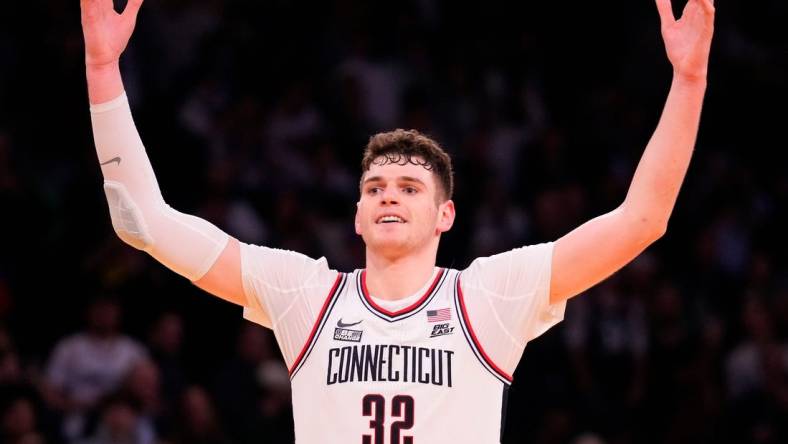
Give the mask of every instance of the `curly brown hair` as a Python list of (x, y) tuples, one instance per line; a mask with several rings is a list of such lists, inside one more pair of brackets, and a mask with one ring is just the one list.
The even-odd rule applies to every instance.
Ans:
[(371, 136), (365, 149), (361, 164), (362, 176), (370, 169), (371, 165), (385, 165), (390, 163), (404, 165), (409, 163), (423, 167), (433, 173), (437, 179), (441, 201), (445, 201), (452, 198), (454, 186), (453, 177), (453, 169), (450, 157), (436, 141), (416, 130), (397, 129), (393, 131), (380, 133)]

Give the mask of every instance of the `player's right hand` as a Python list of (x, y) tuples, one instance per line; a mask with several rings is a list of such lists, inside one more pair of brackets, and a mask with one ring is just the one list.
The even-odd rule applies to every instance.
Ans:
[(86, 55), (86, 65), (90, 67), (99, 67), (117, 62), (126, 47), (135, 27), (137, 15), (144, 0), (128, 0), (126, 7), (122, 13), (117, 13), (114, 9), (113, 0), (81, 0), (81, 17)]

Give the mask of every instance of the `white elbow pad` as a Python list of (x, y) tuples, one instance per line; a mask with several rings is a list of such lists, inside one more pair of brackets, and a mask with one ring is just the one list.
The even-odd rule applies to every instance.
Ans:
[(137, 249), (144, 250), (153, 245), (153, 241), (146, 226), (139, 207), (135, 204), (125, 187), (121, 184), (116, 182), (106, 181), (104, 185), (105, 194), (108, 202), (111, 220), (115, 232), (123, 241)]

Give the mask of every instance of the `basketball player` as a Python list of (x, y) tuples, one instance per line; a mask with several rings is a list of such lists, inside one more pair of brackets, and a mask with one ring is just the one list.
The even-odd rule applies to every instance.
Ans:
[(81, 0), (86, 51), (86, 68), (94, 135), (113, 227), (123, 241), (144, 251), (210, 293), (244, 307), (244, 317), (272, 328), (290, 371), (297, 442), (349, 444), (484, 444), (500, 442), (507, 387), (526, 344), (562, 319), (567, 299), (591, 287), (624, 266), (664, 233), (693, 151), (705, 88), (714, 13), (713, 0), (689, 0), (680, 19), (675, 21), (669, 0), (656, 0), (668, 57), (673, 66), (673, 79), (662, 116), (638, 166), (628, 193), (619, 207), (578, 227), (555, 242), (528, 246), (474, 261), (463, 271), (435, 267), (440, 235), (451, 228), (455, 218), (452, 169), (449, 157), (434, 141), (414, 131), (399, 130), (372, 136), (364, 154), (354, 228), (366, 244), (366, 269), (345, 273), (332, 270), (323, 258), (315, 260), (299, 253), (243, 244), (202, 219), (177, 212), (165, 203), (131, 116), (117, 63), (132, 33), (142, 0), (130, 0), (122, 15), (114, 12), (111, 0)]

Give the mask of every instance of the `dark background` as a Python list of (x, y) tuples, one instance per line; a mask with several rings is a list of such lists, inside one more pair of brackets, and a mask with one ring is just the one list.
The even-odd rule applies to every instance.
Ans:
[[(638, 160), (658, 120), (671, 80), (654, 1), (598, 2), (542, 2), (360, 1), (146, 0), (121, 66), (134, 115), (167, 202), (178, 210), (204, 217), (243, 241), (296, 250), (314, 257), (326, 256), (333, 267), (346, 271), (363, 266), (363, 246), (352, 227), (361, 152), (370, 134), (398, 127), (417, 128), (435, 137), (454, 158), (458, 222), (442, 242), (438, 265), (462, 268), (474, 258), (530, 243), (553, 241), (586, 220), (614, 209), (623, 199)], [(788, 420), (788, 282), (785, 227), (788, 223), (788, 168), (784, 162), (788, 66), (788, 3), (779, 0), (718, 2), (707, 94), (695, 154), (666, 235), (616, 276), (570, 302), (565, 321), (527, 347), (512, 389), (504, 443), (669, 443), (786, 442)], [(0, 6), (0, 368), (12, 356), (19, 367), (12, 378), (0, 379), (0, 388), (29, 385), (25, 397), (34, 401), (39, 437), (58, 443), (60, 412), (39, 395), (52, 348), (59, 340), (83, 328), (86, 303), (100, 295), (121, 300), (125, 333), (151, 348), (149, 332), (164, 312), (182, 321), (184, 337), (178, 347), (179, 385), (201, 387), (210, 395), (224, 442), (286, 442), (292, 419), (274, 400), (278, 389), (255, 375), (278, 359), (271, 355), (252, 359), (243, 370), (226, 369), (242, 355), (234, 346), (245, 331), (238, 307), (210, 297), (118, 239), (111, 229), (90, 129), (78, 1), (29, 0)], [(254, 395), (243, 419), (225, 417), (234, 401), (221, 393), (222, 377), (245, 371)], [(156, 425), (178, 415), (182, 393), (163, 381)], [(156, 426), (159, 439), (177, 443), (173, 427)], [(12, 423), (4, 401), (3, 424)]]

